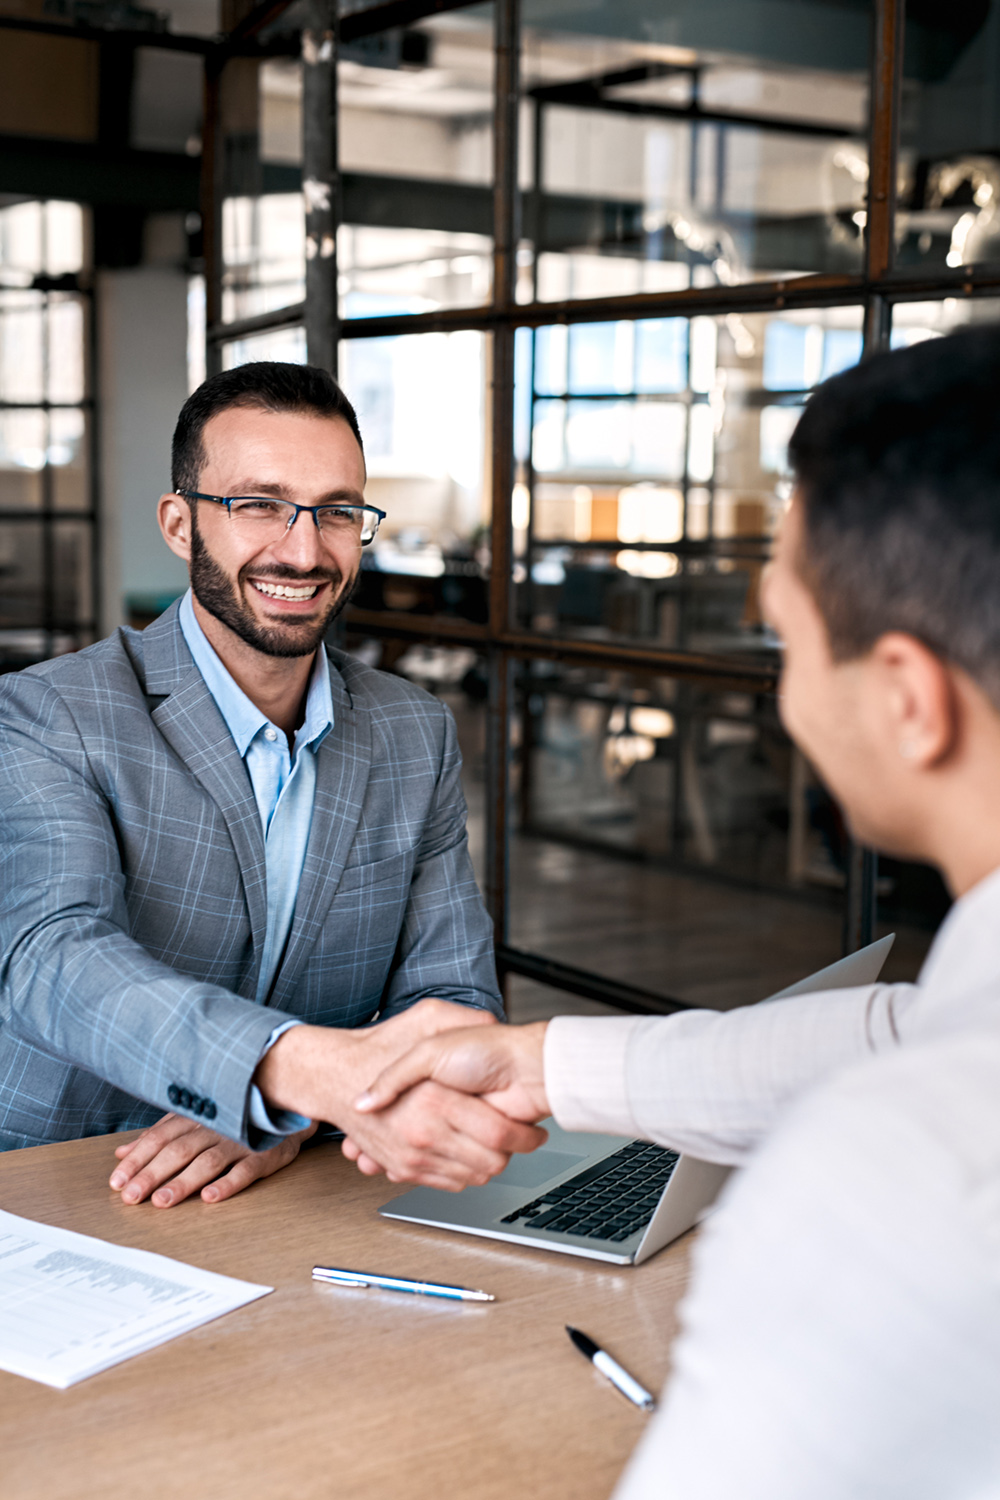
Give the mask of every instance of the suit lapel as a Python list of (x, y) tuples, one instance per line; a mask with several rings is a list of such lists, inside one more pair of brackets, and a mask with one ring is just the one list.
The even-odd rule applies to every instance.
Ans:
[(257, 972), (262, 958), (267, 916), (265, 852), (259, 814), (250, 779), (227, 726), (190, 655), (176, 619), (176, 605), (143, 632), (142, 646), (147, 698), (163, 697), (150, 716), (160, 733), (217, 805), (228, 830), (239, 867), (250, 924)]
[(280, 1006), (284, 998), (293, 992), (299, 973), (320, 932), (346, 865), (360, 820), (371, 766), (371, 726), (369, 712), (352, 698), (339, 671), (331, 663), (331, 682), (335, 724), (318, 750), (313, 815), (291, 931), (271, 1002)]

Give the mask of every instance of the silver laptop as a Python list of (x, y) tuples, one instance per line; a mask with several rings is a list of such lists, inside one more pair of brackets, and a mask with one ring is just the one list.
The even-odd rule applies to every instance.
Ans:
[[(505, 1170), (484, 1187), (468, 1188), (458, 1195), (419, 1187), (380, 1207), (381, 1216), (624, 1265), (642, 1263), (699, 1221), (710, 1209), (731, 1169), (627, 1137), (563, 1131), (552, 1118), (542, 1122), (549, 1133), (547, 1145), (528, 1155), (515, 1155)], [(796, 994), (868, 984), (876, 981), (895, 938), (892, 934), (768, 998), (776, 1001)]]

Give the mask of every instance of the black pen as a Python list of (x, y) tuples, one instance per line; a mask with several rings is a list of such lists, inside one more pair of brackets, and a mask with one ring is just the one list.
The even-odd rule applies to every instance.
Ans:
[(615, 1385), (618, 1390), (637, 1406), (647, 1411), (655, 1410), (655, 1401), (653, 1396), (606, 1352), (584, 1333), (566, 1324), (566, 1331), (577, 1348)]

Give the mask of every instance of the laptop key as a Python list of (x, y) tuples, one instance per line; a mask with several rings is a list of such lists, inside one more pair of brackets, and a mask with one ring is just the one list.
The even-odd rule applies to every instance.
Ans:
[(571, 1186), (575, 1188), (579, 1188), (597, 1179), (614, 1170), (615, 1166), (613, 1159), (609, 1157), (582, 1171), (563, 1186)]
[(550, 1227), (554, 1221), (563, 1217), (563, 1211), (560, 1207), (549, 1210), (534, 1218), (530, 1221), (532, 1228), (543, 1228)]

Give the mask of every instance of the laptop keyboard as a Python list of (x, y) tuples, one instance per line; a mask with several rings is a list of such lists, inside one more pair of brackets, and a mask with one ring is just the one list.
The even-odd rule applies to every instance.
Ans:
[(502, 1223), (524, 1222), (524, 1227), (562, 1232), (582, 1237), (621, 1242), (648, 1224), (679, 1158), (679, 1153), (642, 1141), (633, 1141), (607, 1157), (504, 1217)]

